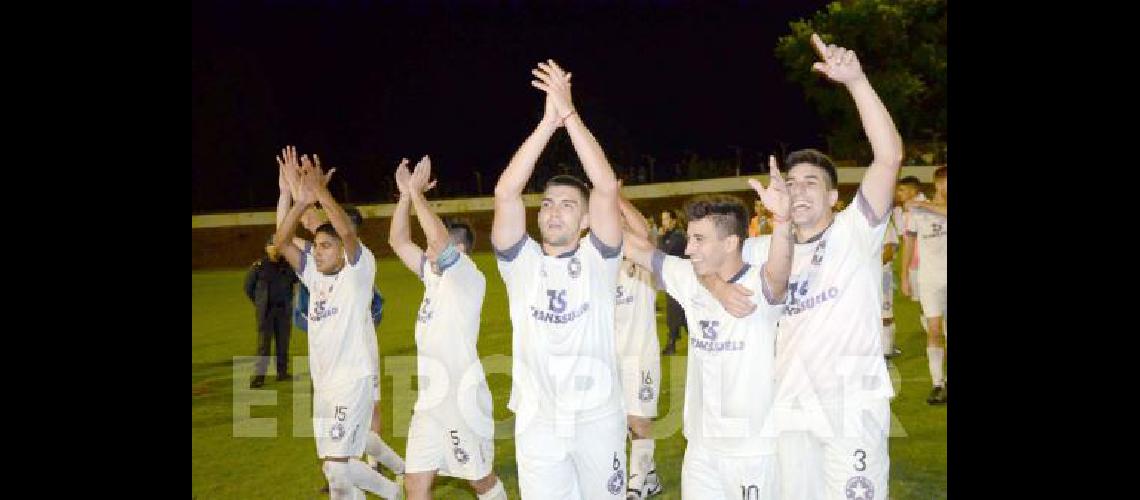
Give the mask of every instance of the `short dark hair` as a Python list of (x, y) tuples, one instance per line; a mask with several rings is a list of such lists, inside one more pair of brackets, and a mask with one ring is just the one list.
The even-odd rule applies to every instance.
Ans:
[(468, 252), (472, 251), (475, 239), (475, 233), (468, 223), (460, 221), (451, 221), (446, 223), (451, 241), (464, 243), (465, 247)]
[(936, 169), (933, 174), (934, 179), (941, 179), (946, 177), (947, 173), (947, 166), (943, 166)]
[(359, 209), (354, 206), (350, 205), (346, 205), (342, 207), (344, 211), (347, 215), (349, 219), (354, 226), (354, 228), (359, 229), (363, 224), (363, 218), (362, 214)]
[(711, 217), (719, 236), (724, 237), (735, 234), (742, 241), (747, 238), (747, 227), (749, 220), (749, 212), (741, 199), (730, 195), (702, 195), (691, 198), (685, 205), (685, 210), (690, 223), (707, 217)]
[(829, 183), (827, 189), (838, 189), (838, 183), (836, 167), (833, 162), (826, 154), (814, 149), (803, 149), (794, 151), (787, 156), (784, 164), (786, 169), (789, 170), (797, 164), (806, 163), (816, 166), (826, 171)]
[(561, 174), (550, 178), (546, 183), (544, 187), (544, 191), (552, 186), (567, 186), (576, 188), (580, 193), (584, 202), (588, 202), (589, 198), (589, 188), (587, 184), (577, 177), (571, 175)]
[(314, 232), (314, 237), (318, 234), (323, 232), (339, 240), (341, 239), (334, 226), (329, 222), (325, 222), (316, 228)]
[(921, 181), (915, 176), (908, 176), (899, 180), (897, 184), (900, 185), (908, 185), (913, 187), (917, 190), (921, 190)]

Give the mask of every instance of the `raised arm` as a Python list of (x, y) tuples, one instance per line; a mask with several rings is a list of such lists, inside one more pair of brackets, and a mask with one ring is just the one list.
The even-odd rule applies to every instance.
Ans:
[[(300, 165), (295, 146), (286, 146), (276, 158), (285, 184), (292, 200), (299, 199), (301, 187), (300, 170)], [(310, 207), (301, 215), (301, 225), (313, 235), (322, 222), (315, 207)], [(281, 226), (285, 215), (289, 211), (289, 206), (285, 205), (283, 210), (279, 199), (277, 226)], [(293, 242), (297, 247), (302, 249), (310, 242), (294, 235)], [(332, 168), (324, 177), (324, 183), (327, 185), (336, 169)]]
[(902, 140), (888, 111), (868, 81), (854, 52), (835, 45), (825, 45), (819, 35), (813, 33), (811, 40), (813, 46), (823, 61), (813, 64), (813, 70), (823, 73), (832, 80), (844, 85), (853, 97), (865, 132), (869, 140), (874, 157), (861, 182), (861, 190), (875, 217), (880, 217), (890, 209), (893, 198), (894, 188), (903, 156)]
[(407, 184), (411, 175), (407, 167), (408, 161), (405, 157), (399, 164), (395, 173), (396, 184), (400, 195), (392, 216), (390, 227), (388, 243), (407, 268), (415, 273), (419, 274), (423, 254), (423, 250), (411, 240), (409, 224), (409, 215), (411, 204), (411, 198), (407, 192)]
[(591, 232), (605, 245), (615, 247), (621, 245), (622, 233), (622, 219), (618, 201), (619, 195), (618, 181), (601, 147), (587, 128), (572, 103), (570, 88), (571, 74), (565, 72), (551, 59), (544, 63), (539, 63), (539, 68), (531, 72), (539, 79), (531, 83), (537, 88), (544, 90), (551, 97), (560, 119), (564, 121), (564, 125), (592, 186), (589, 204), (589, 224)]
[(277, 203), (275, 214), (275, 228), (280, 226), (284, 220), (287, 213), (291, 205), (292, 199), (288, 184), (286, 183), (282, 167), (279, 164), (279, 175), (278, 179), (279, 187), (279, 197)]
[[(641, 214), (624, 195), (620, 195), (619, 191), (619, 205), (626, 230), (635, 237), (648, 240), (650, 236), (648, 223)], [(620, 180), (619, 182), (619, 188), (620, 190)]]
[(495, 187), (494, 202), (494, 213), (491, 237), (493, 249), (505, 249), (518, 242), (524, 236), (526, 227), (525, 207), (522, 197), (522, 192), (533, 171), (539, 156), (559, 126), (559, 121), (550, 98), (546, 98), (544, 116), (536, 128), (515, 153), (506, 168), (501, 174)]
[(643, 268), (653, 271), (652, 260), (653, 255), (657, 250), (654, 244), (648, 237), (635, 234), (628, 231), (625, 234), (625, 247), (622, 255)]
[(315, 194), (316, 200), (320, 203), (341, 240), (350, 264), (355, 265), (360, 253), (360, 242), (355, 228), (345, 212), (326, 187), (327, 180), (320, 166), (319, 157), (315, 154), (311, 163), (306, 154), (300, 158), (302, 163), (301, 178), (303, 188), (312, 190)]
[(302, 260), (301, 250), (293, 243), (294, 233), (298, 222), (303, 212), (315, 202), (315, 196), (311, 191), (302, 189), (300, 193), (300, 197), (287, 213), (282, 224), (278, 226), (274, 236), (274, 244), (279, 254), (283, 255), (294, 270), (300, 273)]
[(770, 156), (770, 185), (766, 188), (757, 180), (749, 178), (748, 182), (757, 193), (764, 207), (770, 212), (773, 223), (773, 232), (767, 260), (764, 265), (765, 281), (769, 293), (769, 303), (780, 303), (784, 302), (791, 269), (794, 246), (793, 228), (790, 219), (791, 203), (784, 180), (779, 171), (775, 156)]
[(408, 185), (412, 205), (415, 209), (418, 221), (427, 239), (427, 245), (430, 250), (430, 255), (437, 255), (445, 249), (449, 242), (449, 235), (445, 225), (429, 206), (424, 193), (434, 185), (434, 181), (429, 182), (431, 174), (431, 162), (429, 157), (425, 155), (416, 166), (409, 180)]

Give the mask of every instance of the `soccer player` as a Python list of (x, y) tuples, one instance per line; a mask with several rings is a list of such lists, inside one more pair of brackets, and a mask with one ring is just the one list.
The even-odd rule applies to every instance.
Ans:
[[(486, 283), (484, 276), (467, 255), (475, 235), (468, 225), (446, 226), (428, 205), (423, 192), (430, 187), (431, 161), (426, 155), (409, 174), (406, 158), (397, 168), (395, 176), (400, 195), (393, 214), (388, 243), (402, 262), (424, 282), (425, 289), (416, 320), (415, 333), (418, 361), (417, 373), (422, 384), (411, 420), (407, 442), (405, 487), (410, 500), (430, 499), (435, 474), (467, 479), (481, 500), (507, 500), (502, 484), (491, 470), (494, 457), (493, 422), (490, 413), (492, 400), (476, 347)], [(409, 227), (409, 206), (413, 207), (427, 240), (426, 251), (411, 240)]]
[[(880, 281), (882, 244), (903, 151), (901, 139), (887, 110), (871, 86), (852, 51), (825, 43), (814, 33), (811, 42), (822, 59), (812, 68), (846, 87), (854, 101), (874, 155), (853, 201), (838, 215), (831, 211), (838, 199), (836, 170), (830, 158), (815, 150), (794, 151), (787, 157), (787, 186), (791, 199), (796, 242), (785, 314), (780, 320), (775, 371), (776, 384), (775, 419), (781, 434), (778, 438), (781, 488), (785, 499), (888, 498), (890, 397), (894, 396), (881, 345)], [(747, 313), (746, 295), (722, 281), (708, 281), (733, 314)], [(755, 238), (744, 243), (745, 260), (755, 264), (764, 254), (762, 240)]]
[[(380, 389), (378, 382), (375, 387), (374, 406), (369, 432), (365, 439), (366, 462), (375, 469), (380, 463), (396, 473), (397, 483), (401, 482), (405, 464), (402, 458), (381, 438)], [(276, 215), (276, 221), (278, 228), (282, 225), (294, 199), (299, 197), (301, 187), (298, 175), (300, 166), (295, 146), (286, 146), (276, 158), (279, 168), (279, 184), (280, 192)], [(301, 329), (307, 332), (307, 317), (309, 310), (309, 292), (303, 283), (299, 286), (295, 324)], [(323, 223), (314, 205), (306, 210), (301, 217), (301, 224), (315, 236), (316, 230)], [(370, 318), (375, 326), (381, 317), (383, 300), (374, 287), (370, 307)], [(354, 207), (342, 207), (349, 219), (355, 233), (363, 224), (363, 215)], [(305, 253), (310, 252), (312, 246), (310, 241), (294, 236), (293, 243)], [(332, 167), (323, 179), (324, 185), (328, 183), (336, 169)], [(328, 484), (319, 490), (324, 493), (328, 493)], [(378, 364), (378, 357), (373, 357), (373, 361)]]
[[(523, 499), (621, 498), (626, 492), (626, 424), (615, 350), (614, 317), (616, 281), (621, 261), (622, 225), (618, 204), (619, 184), (603, 152), (572, 104), (569, 75), (550, 59), (533, 71), (532, 85), (546, 92), (545, 114), (536, 128), (514, 155), (496, 184), (491, 240), (507, 293), (512, 326), (513, 380), (508, 408), (516, 414), (516, 453), (520, 491)], [(543, 148), (560, 126), (565, 128), (594, 189), (574, 177), (559, 174), (546, 182), (537, 218), (542, 244), (527, 236), (525, 205), (521, 195)], [(581, 231), (589, 229), (589, 236), (581, 237)]]
[[(782, 316), (792, 261), (792, 233), (789, 219), (790, 201), (772, 157), (771, 184), (766, 190), (758, 181), (749, 180), (771, 213), (774, 234), (762, 237), (766, 247), (762, 261), (749, 265), (742, 260), (741, 245), (747, 236), (748, 213), (742, 201), (732, 196), (698, 196), (687, 202), (688, 228), (687, 260), (655, 250), (644, 240), (628, 237), (626, 256), (643, 266), (648, 265), (670, 295), (683, 305), (691, 330), (685, 391), (684, 434), (688, 441), (682, 468), (682, 498), (717, 499), (756, 499), (779, 498), (776, 432), (771, 421), (777, 320)], [(731, 316), (700, 282), (704, 275), (715, 275), (722, 281), (761, 291), (751, 313), (741, 318)]]
[[(907, 268), (906, 273), (899, 276), (910, 276), (905, 280), (900, 280), (900, 290), (904, 295), (916, 301), (918, 296), (917, 273), (920, 261), (918, 253), (907, 249), (907, 242), (905, 234), (912, 212), (907, 203), (913, 200), (922, 201), (928, 201), (923, 192), (920, 180), (914, 176), (908, 176), (899, 180), (895, 193), (895, 201), (896, 205), (893, 209), (892, 222), (903, 237), (901, 250), (902, 254), (910, 253), (910, 257), (901, 264)], [(925, 322), (920, 322), (924, 330), (928, 327)]]
[[(622, 262), (618, 277), (615, 312), (615, 331), (631, 444), (627, 500), (639, 500), (660, 493), (662, 489), (653, 455), (655, 442), (652, 436), (652, 418), (656, 417), (659, 398), (661, 370), (655, 306), (656, 292), (650, 270), (626, 258)], [(654, 241), (646, 220), (624, 196), (619, 199), (626, 237)]]
[[(362, 488), (387, 499), (400, 498), (400, 487), (357, 459), (364, 452), (377, 384), (377, 343), (369, 308), (376, 268), (375, 259), (369, 249), (360, 242), (346, 214), (326, 188), (318, 157), (311, 164), (307, 156), (301, 156), (301, 169), (294, 172), (300, 189), (293, 205), (275, 234), (274, 243), (312, 293), (308, 317), (310, 363), (314, 389), (313, 402), (313, 420), (317, 449), (333, 500), (363, 498)], [(319, 201), (331, 220), (317, 228), (311, 251), (303, 253), (293, 242), (293, 235), (302, 213)]]
[[(934, 170), (935, 193), (932, 201), (911, 200), (906, 203), (910, 213), (906, 236), (908, 241), (904, 254), (904, 260), (913, 249), (917, 249), (920, 263), (917, 273), (917, 295), (921, 306), (928, 337), (927, 356), (933, 387), (927, 401), (931, 405), (947, 403), (946, 379), (943, 369), (945, 354), (945, 322), (947, 283), (946, 253), (947, 235), (946, 199), (947, 193), (946, 166)], [(907, 284), (911, 271), (903, 268), (902, 281)]]

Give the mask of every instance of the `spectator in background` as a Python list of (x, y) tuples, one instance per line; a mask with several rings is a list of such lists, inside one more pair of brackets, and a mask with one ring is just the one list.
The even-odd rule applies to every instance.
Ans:
[[(676, 209), (667, 209), (661, 212), (661, 229), (664, 231), (658, 244), (658, 249), (667, 255), (685, 258), (685, 249), (687, 245), (687, 239), (678, 219)], [(676, 342), (679, 337), (679, 331), (681, 327), (688, 328), (683, 307), (675, 300), (671, 296), (667, 296), (666, 320), (669, 331), (669, 340), (667, 345), (662, 351), (662, 355), (670, 355), (676, 352)]]
[(750, 219), (748, 230), (748, 236), (753, 237), (770, 234), (772, 233), (772, 225), (769, 217), (769, 213), (763, 205), (760, 199), (754, 201), (754, 211), (755, 215)]
[(290, 335), (291, 331), (290, 310), (292, 306), (293, 285), (299, 280), (287, 262), (280, 258), (271, 237), (265, 248), (265, 255), (251, 265), (244, 283), (244, 291), (255, 307), (258, 341), (257, 358), (254, 374), (250, 383), (250, 388), (260, 388), (264, 383), (271, 347), (271, 342), (275, 342), (277, 381), (292, 380), (288, 368)]
[(648, 217), (642, 212), (642, 217), (646, 220), (648, 227), (648, 235), (649, 239), (653, 242), (657, 242), (661, 235), (661, 230), (652, 217)]

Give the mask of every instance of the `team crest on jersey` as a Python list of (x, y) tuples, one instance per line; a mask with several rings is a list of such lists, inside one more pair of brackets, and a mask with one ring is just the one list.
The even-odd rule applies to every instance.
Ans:
[(653, 394), (652, 387), (648, 385), (643, 385), (639, 391), (639, 400), (645, 402), (650, 402), (653, 398)]
[(417, 321), (421, 323), (428, 323), (432, 319), (433, 313), (430, 307), (431, 305), (431, 299), (425, 297), (422, 304), (420, 309), (417, 315)]
[(873, 500), (874, 496), (874, 488), (872, 483), (866, 478), (862, 476), (853, 476), (847, 481), (845, 489), (846, 498), (849, 500)]
[(580, 260), (576, 257), (578, 256), (574, 256), (569, 260), (567, 269), (568, 273), (571, 278), (576, 278), (580, 275), (581, 271), (581, 265)]
[(704, 339), (716, 341), (718, 334), (719, 321), (715, 320), (699, 320), (699, 325)]
[(630, 265), (628, 268), (626, 275), (631, 278), (635, 275), (636, 270), (635, 266)]
[(333, 441), (338, 441), (344, 437), (345, 430), (341, 423), (336, 423), (330, 430), (330, 436)]
[(639, 391), (639, 399), (644, 402), (651, 401), (653, 397), (652, 384), (652, 379), (649, 371), (642, 371), (642, 386)]
[(455, 457), (457, 462), (462, 465), (467, 463), (469, 459), (469, 454), (461, 448), (457, 447), (453, 449), (453, 453)]
[(607, 491), (613, 495), (617, 495), (621, 493), (625, 486), (624, 479), (624, 471), (620, 469), (613, 473), (607, 482)]

